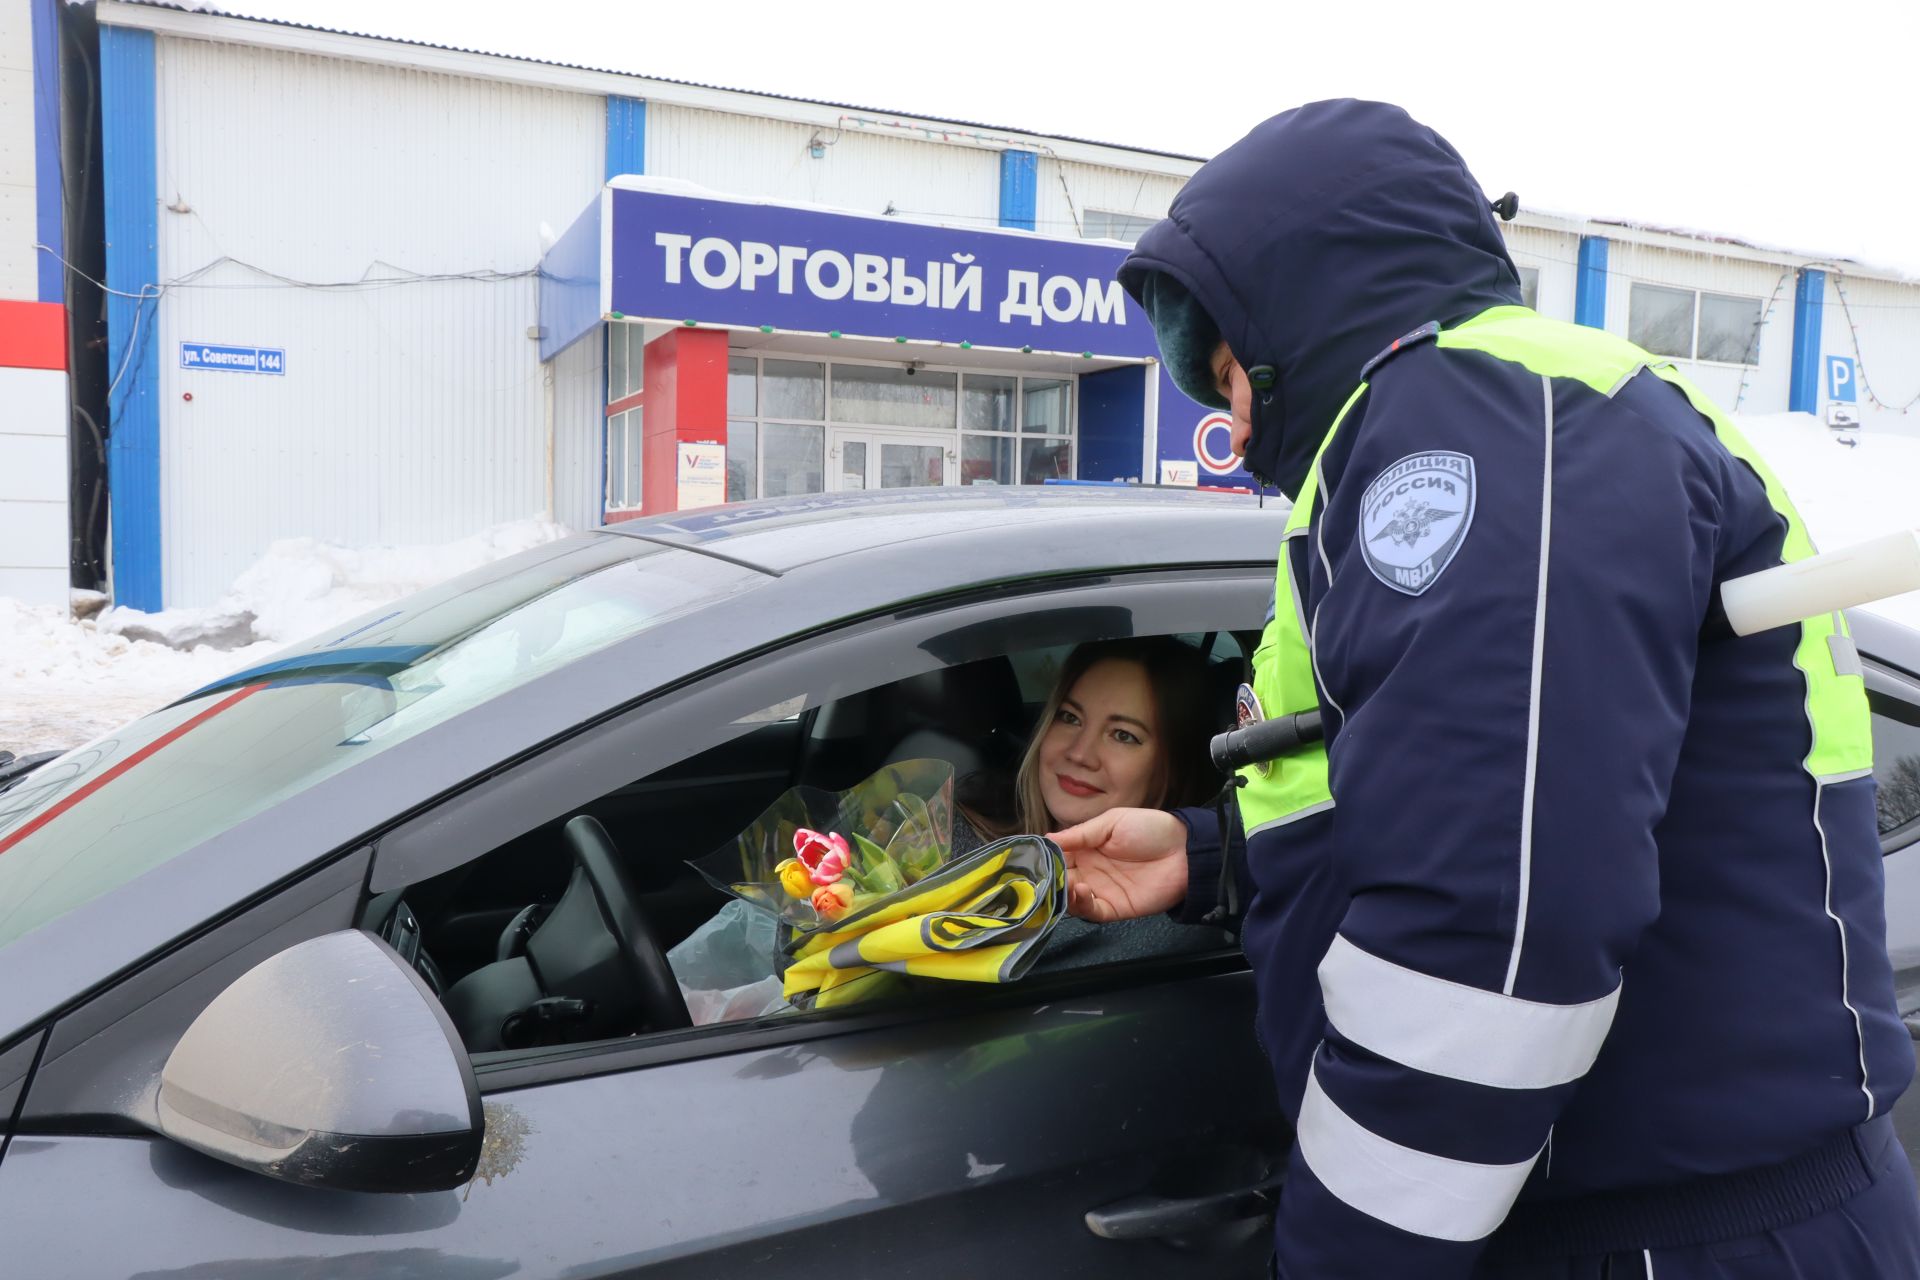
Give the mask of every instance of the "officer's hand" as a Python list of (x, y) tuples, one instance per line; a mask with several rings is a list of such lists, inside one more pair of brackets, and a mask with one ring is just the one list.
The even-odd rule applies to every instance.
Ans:
[(1187, 828), (1176, 816), (1160, 810), (1116, 808), (1049, 838), (1061, 847), (1068, 867), (1069, 912), (1100, 924), (1167, 911), (1185, 900), (1187, 885)]

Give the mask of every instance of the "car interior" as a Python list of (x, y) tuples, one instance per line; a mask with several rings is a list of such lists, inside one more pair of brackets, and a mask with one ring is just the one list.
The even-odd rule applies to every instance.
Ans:
[[(889, 763), (928, 758), (950, 762), (956, 779), (988, 769), (1011, 774), (1018, 766), (1069, 645), (1055, 645), (950, 665), (823, 702), (770, 708), (762, 724), (542, 824), (444, 873), (374, 897), (362, 909), (360, 925), (382, 936), (408, 961), (441, 1002), (471, 1052), (524, 1049), (687, 1028), (691, 1016), (666, 954), (729, 901), (689, 863), (729, 842), (792, 786), (847, 789)], [(1220, 631), (1179, 636), (1208, 655), (1213, 723), (1230, 728), (1236, 687), (1248, 677), (1257, 634)], [(1207, 929), (1210, 950), (1226, 946), (1226, 934)], [(957, 984), (913, 980), (915, 993)]]

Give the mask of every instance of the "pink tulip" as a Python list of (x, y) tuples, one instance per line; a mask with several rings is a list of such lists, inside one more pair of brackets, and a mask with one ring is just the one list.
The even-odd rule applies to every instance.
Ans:
[(851, 863), (851, 851), (848, 839), (837, 833), (821, 833), (802, 828), (795, 832), (794, 843), (796, 856), (815, 885), (823, 886), (832, 885), (839, 881)]

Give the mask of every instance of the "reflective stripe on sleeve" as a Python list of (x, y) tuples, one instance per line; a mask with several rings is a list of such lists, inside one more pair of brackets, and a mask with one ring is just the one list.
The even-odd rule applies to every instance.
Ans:
[(1621, 987), (1591, 1002), (1567, 1006), (1529, 1001), (1430, 976), (1372, 955), (1338, 934), (1318, 969), (1328, 1020), (1343, 1038), (1387, 1059), (1432, 1075), (1504, 1089), (1543, 1089), (1580, 1079), (1590, 1068), (1611, 1026)]
[(1338, 1199), (1358, 1211), (1407, 1232), (1434, 1239), (1467, 1242), (1485, 1238), (1503, 1222), (1539, 1155), (1513, 1165), (1484, 1165), (1438, 1157), (1398, 1145), (1365, 1129), (1333, 1103), (1310, 1072), (1296, 1130), (1300, 1154), (1315, 1176)]

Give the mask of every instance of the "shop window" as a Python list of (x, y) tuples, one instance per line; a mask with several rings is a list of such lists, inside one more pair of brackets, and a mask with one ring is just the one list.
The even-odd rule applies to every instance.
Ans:
[(726, 452), (726, 466), (727, 472), (726, 501), (731, 502), (747, 500), (759, 496), (758, 423), (750, 420), (729, 420)]
[(1065, 439), (1041, 438), (1028, 438), (1021, 441), (1021, 470), (1020, 483), (1028, 485), (1043, 484), (1048, 478), (1073, 478), (1072, 441)]
[(834, 364), (831, 379), (831, 417), (836, 423), (925, 429), (930, 428), (952, 429), (956, 422), (957, 375), (905, 367)]
[(758, 361), (752, 357), (731, 357), (728, 364), (727, 411), (729, 418), (755, 418), (758, 414)]
[(762, 388), (765, 404), (765, 417), (819, 422), (825, 418), (825, 368), (819, 362), (767, 359), (763, 361)]
[(1040, 379), (1024, 379), (1024, 402), (1022, 422), (1024, 432), (1057, 435), (1067, 435), (1071, 429), (1071, 398), (1072, 384), (1070, 380)]
[(1759, 332), (1764, 311), (1761, 299), (1668, 287), (1636, 282), (1630, 288), (1628, 339), (1650, 352), (1681, 359), (1748, 365), (1759, 364)]
[[(827, 486), (829, 464), (838, 467), (837, 488), (868, 483), (866, 442), (842, 440), (840, 457), (831, 464), (827, 453), (828, 424), (874, 428), (882, 444), (877, 484), (921, 484), (933, 470), (954, 484), (1031, 484), (1075, 474), (1073, 378), (1022, 378), (1014, 374), (940, 371), (902, 366), (832, 363), (737, 354), (729, 360), (727, 501), (821, 493)], [(886, 438), (888, 428), (953, 430), (961, 430), (958, 468), (947, 465), (948, 449)]]
[(609, 510), (631, 510), (642, 506), (642, 408), (636, 407), (607, 417), (607, 440), (606, 505)]
[(966, 373), (962, 378), (961, 424), (963, 429), (959, 483), (1038, 484), (1049, 478), (1073, 477), (1073, 379), (1017, 378), (1007, 375)]
[(768, 422), (764, 424), (763, 496), (772, 497), (820, 493), (824, 491), (825, 468), (824, 463), (825, 428), (819, 425)]
[(1133, 244), (1155, 223), (1156, 219), (1135, 214), (1089, 209), (1081, 215), (1081, 234), (1083, 238), (1115, 240)]
[(644, 385), (644, 355), (645, 329), (637, 323), (615, 322), (607, 325), (607, 381), (606, 400), (609, 404), (641, 392)]
[(1522, 305), (1534, 310), (1538, 310), (1539, 280), (1540, 273), (1538, 267), (1522, 266), (1518, 267), (1522, 297)]
[(964, 485), (986, 483), (1009, 485), (1016, 483), (1016, 458), (1019, 441), (1014, 437), (968, 434), (963, 439), (959, 484)]
[(964, 430), (975, 431), (1012, 432), (1015, 428), (1018, 399), (1018, 379), (1007, 375), (964, 374), (961, 407), (961, 424)]

